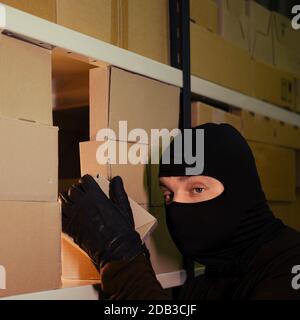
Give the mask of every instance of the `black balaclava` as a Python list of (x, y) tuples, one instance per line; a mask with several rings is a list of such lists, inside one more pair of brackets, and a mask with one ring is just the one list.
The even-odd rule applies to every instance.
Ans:
[[(256, 251), (266, 242), (272, 239), (283, 226), (280, 220), (275, 219), (267, 204), (258, 175), (253, 155), (246, 141), (236, 129), (227, 124), (216, 124), (208, 123), (192, 129), (193, 143), (192, 149), (194, 154), (196, 149), (196, 129), (204, 129), (204, 171), (200, 174), (218, 179), (224, 186), (224, 192), (212, 200), (195, 203), (184, 203), (172, 202), (166, 206), (166, 220), (169, 231), (180, 252), (185, 256), (206, 265), (206, 275), (217, 276), (233, 276), (244, 272), (250, 259), (254, 257)], [(184, 158), (184, 145), (182, 154), (183, 164), (176, 164), (174, 160), (174, 142), (175, 138), (166, 151), (170, 151), (170, 164), (160, 164), (159, 177), (186, 176), (186, 167), (194, 167), (185, 163)]]

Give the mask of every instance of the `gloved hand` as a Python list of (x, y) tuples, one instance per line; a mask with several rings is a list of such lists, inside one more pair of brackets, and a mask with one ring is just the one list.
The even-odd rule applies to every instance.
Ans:
[(135, 231), (132, 213), (129, 202), (120, 177), (114, 177), (110, 183), (110, 194), (111, 200), (106, 196), (97, 183), (90, 175), (86, 175), (78, 181), (80, 182), (74, 185), (69, 189), (68, 194), (60, 194), (60, 200), (62, 204), (62, 225), (63, 231), (73, 238), (75, 243), (79, 245), (89, 256), (97, 267), (101, 269), (107, 262), (118, 260), (131, 260), (144, 251), (142, 243), (139, 234)]

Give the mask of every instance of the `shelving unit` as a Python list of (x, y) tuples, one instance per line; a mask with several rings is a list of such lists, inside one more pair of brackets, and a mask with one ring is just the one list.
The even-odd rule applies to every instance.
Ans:
[[(0, 31), (6, 33), (47, 48), (56, 48), (62, 53), (71, 55), (74, 58), (96, 66), (100, 66), (104, 64), (113, 65), (129, 71), (137, 73), (182, 88), (183, 84), (182, 72), (175, 68), (163, 64), (99, 40), (29, 14), (5, 5), (0, 4)], [(273, 105), (245, 95), (200, 78), (193, 76), (191, 78), (191, 90), (193, 94), (204, 96), (239, 108), (260, 113), (269, 117), (283, 121), (291, 124), (300, 126), (300, 115)]]
[(300, 115), (296, 113), (287, 110), (243, 94), (238, 92), (221, 86), (203, 79), (193, 76), (191, 78), (191, 89), (193, 94), (202, 96), (227, 104), (231, 106), (261, 114), (290, 124), (300, 126)]
[[(183, 88), (183, 75), (181, 71), (177, 69), (152, 60), (134, 53), (101, 41), (88, 36), (15, 9), (4, 5), (0, 4), (0, 31), (10, 35), (49, 49), (55, 49), (60, 52), (62, 57), (68, 55), (75, 59), (97, 66), (111, 65), (155, 79), (162, 82)], [(209, 98), (216, 101), (236, 107), (259, 113), (300, 127), (300, 115), (229, 89), (197, 77), (191, 75), (191, 92), (196, 95)], [(6, 298), (6, 299), (98, 299), (98, 294), (93, 286), (94, 282), (71, 282), (65, 284), (61, 289)], [(177, 286), (183, 284), (186, 278), (186, 274), (183, 269), (173, 273), (157, 275), (158, 279), (165, 288)], [(197, 270), (200, 273), (204, 270)]]

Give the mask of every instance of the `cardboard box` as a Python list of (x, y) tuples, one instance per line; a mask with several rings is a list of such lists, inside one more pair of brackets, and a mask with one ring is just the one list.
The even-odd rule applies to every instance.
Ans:
[(281, 46), (293, 51), (300, 53), (299, 35), (299, 31), (293, 29), (292, 27), (291, 20), (287, 17), (280, 14), (276, 12), (272, 12), (273, 32), (273, 41), (275, 45), (275, 49), (277, 46)]
[(274, 63), (278, 68), (297, 75), (300, 76), (300, 52), (299, 35), (299, 31), (293, 29), (291, 23), (290, 19), (278, 13), (274, 12), (272, 13), (273, 33), (273, 43), (274, 59)]
[(244, 1), (224, 0), (218, 0), (218, 32), (223, 38), (237, 46), (246, 50), (249, 50), (249, 19), (246, 15), (246, 4)]
[(269, 102), (276, 105), (292, 109), (295, 103), (294, 79), (293, 75), (277, 69), (277, 68), (258, 62), (254, 62), (254, 89), (255, 97), (262, 100)]
[(62, 280), (96, 280), (100, 278), (99, 272), (87, 254), (78, 246), (74, 243), (72, 239), (65, 234), (62, 234), (61, 240), (62, 266)]
[(281, 121), (276, 121), (275, 135), (274, 144), (295, 149), (300, 149), (300, 129), (299, 127), (288, 124)]
[(57, 23), (71, 29), (115, 45), (118, 43), (118, 26), (119, 22), (118, 9), (118, 0), (75, 0), (57, 0)]
[(147, 247), (150, 252), (150, 258), (152, 266), (156, 274), (160, 274), (174, 272), (184, 269), (183, 268), (182, 256), (176, 247), (170, 235), (166, 224), (165, 213), (164, 207), (150, 207), (149, 210), (158, 221), (158, 227), (145, 242)]
[(300, 231), (300, 189), (297, 189), (296, 196), (296, 200), (297, 201), (293, 202), (293, 212), (294, 222), (293, 226), (296, 230)]
[(250, 142), (249, 145), (251, 148), (256, 161), (256, 165), (259, 173), (263, 189), (266, 195), (267, 200), (272, 201), (295, 201), (296, 179), (296, 158), (295, 151), (283, 148), (265, 144)]
[(300, 113), (300, 77), (295, 77), (294, 80), (295, 97), (295, 106), (294, 110), (299, 113)]
[[(296, 154), (296, 187), (300, 189), (300, 151), (297, 151)], [(298, 190), (299, 191), (300, 193), (300, 190)]]
[(192, 127), (193, 127), (210, 122), (219, 124), (222, 123), (227, 123), (235, 127), (237, 130), (241, 131), (241, 119), (236, 115), (208, 105), (204, 103), (200, 102), (193, 102), (192, 105)]
[(300, 190), (298, 189), (297, 188), (296, 196), (296, 200), (292, 202), (270, 202), (269, 205), (271, 209), (277, 218), (281, 219), (285, 224), (299, 231), (300, 231)]
[(119, 43), (121, 47), (165, 64), (169, 64), (170, 59), (169, 46), (169, 0), (121, 0), (119, 3), (121, 15), (120, 16), (120, 28)]
[(60, 207), (59, 203), (20, 202), (0, 201), (0, 297), (32, 292), (55, 289), (61, 286), (61, 257), (60, 248), (61, 222)]
[(300, 75), (300, 53), (296, 52), (295, 50), (291, 49), (284, 45), (283, 45), (275, 40), (274, 40), (273, 44), (274, 58), (274, 65), (278, 68), (287, 72), (294, 74), (299, 77)]
[(159, 183), (159, 176), (158, 178), (159, 172), (159, 165), (157, 164), (151, 164), (150, 166), (149, 164), (150, 176), (150, 204), (152, 207), (156, 207), (163, 206), (164, 204), (164, 199), (163, 194), (160, 188)]
[(51, 76), (51, 51), (45, 49), (5, 35), (0, 34), (0, 115), (13, 118), (30, 120), (49, 125), (52, 125), (52, 99)]
[(27, 121), (4, 118), (0, 118), (0, 142), (1, 156), (0, 160), (1, 176), (1, 181), (0, 200), (19, 201), (40, 201), (53, 202), (57, 200), (58, 177), (58, 129), (54, 127), (36, 124)]
[[(81, 175), (89, 174), (95, 176), (98, 174), (108, 179), (115, 176), (120, 175), (123, 179), (125, 188), (129, 196), (135, 200), (138, 204), (149, 204), (149, 177), (146, 168), (146, 164), (137, 164), (133, 165), (128, 162), (128, 164), (100, 164), (97, 162), (96, 155), (100, 147), (104, 145), (105, 142), (95, 141), (86, 142), (80, 143), (80, 153)], [(119, 147), (128, 152), (135, 144), (119, 141), (113, 141), (111, 146), (116, 147), (117, 155), (117, 163), (119, 163)], [(138, 146), (147, 148), (148, 151), (148, 145), (137, 144)], [(124, 150), (122, 154), (124, 157)]]
[(276, 218), (278, 218), (283, 221), (282, 222), (290, 227), (295, 228), (297, 228), (297, 216), (294, 211), (294, 202), (269, 202), (269, 205)]
[(1, 0), (1, 3), (7, 5), (34, 15), (50, 21), (52, 22), (56, 22), (56, 0)]
[(221, 37), (192, 22), (191, 25), (191, 68), (192, 74), (199, 77), (210, 81), (251, 96), (253, 92), (253, 74), (251, 58), (248, 52), (231, 44)]
[(250, 51), (253, 58), (258, 61), (271, 65), (273, 64), (273, 57), (272, 34), (272, 19), (271, 12), (253, 0), (246, 0), (246, 8), (247, 14), (249, 18), (249, 27), (250, 47)]
[[(64, 234), (62, 237), (62, 275), (63, 279), (69, 279), (86, 280), (99, 279), (99, 273), (94, 265), (86, 253), (77, 246), (69, 237)], [(131, 208), (132, 208), (135, 224), (135, 229), (140, 235), (143, 242), (147, 239), (157, 226), (157, 219), (146, 211), (143, 207), (138, 205), (136, 202), (129, 198)], [(106, 195), (108, 195), (109, 185), (108, 181), (101, 177), (97, 177), (99, 178), (95, 178)]]
[(274, 139), (275, 133), (276, 121), (265, 116), (252, 112), (245, 110), (235, 110), (234, 113), (240, 117), (241, 121), (242, 130), (241, 131), (244, 137), (248, 140), (253, 141), (274, 144)]
[(217, 31), (218, 19), (218, 9), (216, 4), (215, 1), (211, 0), (191, 0), (190, 3), (190, 17), (191, 21), (207, 29), (212, 32), (216, 33)]
[[(90, 136), (91, 140), (95, 140), (98, 130), (105, 128), (110, 128), (119, 136), (119, 121), (127, 120), (128, 128), (128, 133), (133, 129), (140, 128), (144, 129), (150, 138), (151, 129), (157, 129), (166, 128), (170, 130), (174, 128), (178, 128), (179, 118), (180, 88), (174, 86), (162, 83), (158, 81), (135, 74), (113, 67), (109, 68), (97, 68), (90, 70)], [(125, 138), (120, 140), (136, 141)]]

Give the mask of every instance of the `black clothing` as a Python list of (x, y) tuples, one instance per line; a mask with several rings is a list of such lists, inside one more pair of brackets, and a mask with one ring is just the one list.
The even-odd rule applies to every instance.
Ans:
[[(182, 164), (178, 164), (178, 154), (173, 150), (179, 136), (175, 138), (166, 152), (170, 151), (170, 164), (160, 164), (159, 177), (186, 176), (186, 169), (195, 166), (185, 162), (184, 151), (187, 150), (195, 155), (198, 147), (196, 139), (197, 129), (204, 129), (204, 171), (200, 174), (218, 179), (224, 186), (224, 192), (212, 200), (195, 203), (184, 203), (172, 202), (166, 206), (166, 219), (168, 228), (176, 245), (183, 255), (206, 265), (205, 275), (195, 278), (183, 286), (179, 298), (202, 300), (213, 299), (217, 300), (282, 299), (300, 299), (300, 290), (292, 289), (292, 269), (294, 265), (300, 265), (300, 233), (283, 225), (281, 221), (275, 218), (268, 206), (258, 175), (253, 155), (246, 141), (236, 129), (226, 124), (205, 124), (192, 130), (193, 142), (189, 145), (188, 141), (183, 142)], [(159, 286), (146, 258), (140, 255), (129, 263), (102, 270), (102, 290), (109, 293), (109, 298), (155, 299), (169, 299)]]

